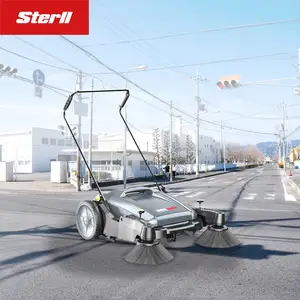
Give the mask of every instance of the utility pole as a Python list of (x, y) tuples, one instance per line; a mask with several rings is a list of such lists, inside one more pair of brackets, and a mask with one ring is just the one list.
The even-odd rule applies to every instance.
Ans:
[(280, 106), (280, 107), (282, 110), (282, 119), (281, 130), (282, 136), (283, 159), (283, 163), (284, 171), (286, 171), (286, 132), (286, 127), (285, 129), (286, 121), (285, 123), (286, 117), (286, 113), (285, 108), (286, 110), (286, 106), (283, 100)]
[[(94, 79), (92, 79), (92, 83), (91, 88), (92, 91), (90, 99), (90, 124), (89, 141), (89, 166), (92, 172), (92, 153), (93, 135), (93, 108), (94, 92), (93, 94), (94, 86)], [(89, 172), (88, 177), (88, 184), (91, 189), (91, 175)]]
[(203, 76), (199, 76), (199, 72), (197, 68), (197, 74), (196, 76), (191, 78), (191, 79), (195, 80), (196, 84), (196, 97), (195, 97), (197, 104), (197, 117), (196, 140), (196, 176), (199, 176), (200, 170), (199, 171), (200, 163), (199, 159), (200, 149), (200, 144), (199, 140), (200, 136), (200, 120), (201, 103), (201, 99), (199, 93), (199, 83), (208, 80)]
[[(77, 151), (77, 191), (80, 191), (81, 181), (81, 158), (80, 153), (78, 148)], [(81, 117), (80, 112), (79, 110), (78, 119), (78, 143), (81, 148)], [(79, 79), (78, 86), (78, 90), (82, 90), (82, 71), (79, 71), (78, 81)], [(82, 101), (82, 95), (80, 92), (78, 95), (78, 102), (81, 103)]]
[(173, 164), (172, 153), (173, 149), (172, 145), (173, 137), (173, 111), (172, 100), (170, 103), (170, 139), (170, 146), (169, 144), (170, 150), (169, 148), (170, 154), (170, 182), (174, 181), (173, 180)]
[(196, 93), (197, 111), (197, 116), (196, 141), (196, 176), (199, 176), (199, 157), (200, 147), (199, 143), (200, 127), (200, 110), (201, 100), (199, 94), (199, 81), (200, 80), (196, 79)]
[[(124, 190), (126, 189), (127, 179), (127, 128), (125, 124), (124, 127), (124, 133), (123, 158), (123, 186)], [(127, 107), (125, 104), (124, 111), (124, 118), (127, 123)], [(127, 89), (128, 83), (127, 77), (129, 72), (129, 70), (126, 76), (125, 85), (125, 89)]]
[(223, 155), (223, 168), (225, 173), (226, 171), (226, 152), (225, 154), (226, 149), (225, 144), (223, 138), (223, 121), (221, 118), (221, 147)]

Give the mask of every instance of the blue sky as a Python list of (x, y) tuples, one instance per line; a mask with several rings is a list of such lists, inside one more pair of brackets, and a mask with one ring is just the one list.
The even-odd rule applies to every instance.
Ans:
[[(172, 100), (174, 105), (192, 114), (196, 111), (195, 94), (195, 82), (188, 77), (196, 74), (197, 66), (156, 71), (150, 70), (168, 65), (184, 65), (279, 53), (287, 53), (287, 55), (229, 63), (209, 64), (198, 66), (199, 74), (205, 76), (209, 81), (200, 85), (200, 95), (206, 104), (208, 112), (202, 118), (219, 123), (220, 119), (236, 119), (226, 122), (227, 126), (262, 132), (275, 132), (280, 120), (268, 120), (243, 117), (260, 113), (259, 118), (282, 117), (278, 106), (283, 99), (289, 107), (287, 111), (289, 117), (299, 116), (300, 98), (294, 95), (292, 87), (282, 87), (262, 86), (242, 87), (234, 90), (218, 91), (215, 85), (221, 75), (240, 74), (242, 82), (248, 82), (296, 76), (298, 38), (300, 27), (300, 22), (269, 26), (208, 33), (203, 33), (144, 42), (85, 47), (107, 65), (117, 71), (124, 72), (138, 65), (148, 65), (149, 71), (130, 73), (129, 78), (144, 88), (167, 102)], [(128, 1), (112, 1), (90, 0), (90, 36), (73, 36), (67, 37), (81, 45), (89, 45), (185, 32), (298, 18), (299, 1), (222, 1)], [(62, 123), (62, 109), (65, 98), (48, 90), (44, 90), (44, 98), (34, 98), (34, 88), (31, 84), (8, 78), (2, 78), (0, 105), (1, 110), (0, 121), (1, 132), (19, 131), (35, 126), (53, 128)], [(101, 88), (100, 78), (106, 87), (116, 86), (120, 88), (124, 87), (124, 80), (116, 75), (108, 74), (110, 71), (93, 61), (57, 36), (22, 36), (21, 38), (46, 51), (66, 62), (79, 67), (86, 73), (98, 73), (94, 79), (96, 88)], [(131, 94), (156, 107), (152, 107), (139, 100), (131, 99), (128, 104), (128, 117), (131, 124), (143, 131), (156, 127), (169, 128), (169, 116), (160, 109), (167, 111), (169, 107), (129, 84)], [(38, 68), (46, 74), (46, 83), (72, 92), (76, 85), (76, 74), (68, 71), (62, 71), (25, 60), (1, 50), (1, 63), (19, 68), (19, 75), (28, 78), (32, 78), (32, 72)], [(121, 95), (102, 95), (95, 98), (95, 131), (114, 133), (123, 131), (123, 126), (118, 113), (118, 106), (121, 100)], [(62, 67), (69, 67), (27, 45), (13, 36), (1, 36), (0, 46), (36, 60)], [(225, 135), (227, 142), (253, 143), (275, 139), (274, 137), (226, 130)], [(218, 127), (201, 123), (201, 133), (219, 139), (220, 134)], [(287, 120), (287, 129), (291, 131), (298, 126), (300, 118)], [(84, 88), (90, 88), (92, 77), (84, 77)], [(297, 85), (297, 79), (280, 82), (289, 85)], [(184, 126), (184, 130), (192, 130), (191, 126)], [(189, 117), (183, 116), (186, 121), (193, 121)], [(71, 115), (70, 120), (75, 123), (76, 119)], [(87, 131), (87, 118), (83, 122)], [(292, 138), (300, 138), (300, 132)], [(222, 114), (216, 112), (221, 110)]]

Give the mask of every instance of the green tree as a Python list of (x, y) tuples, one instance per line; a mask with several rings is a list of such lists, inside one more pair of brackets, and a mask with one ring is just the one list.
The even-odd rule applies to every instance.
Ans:
[(154, 157), (156, 164), (159, 164), (161, 161), (161, 145), (160, 130), (159, 128), (155, 128), (153, 131), (153, 141), (152, 148), (155, 152), (155, 157)]
[(184, 162), (184, 159), (181, 154), (182, 151), (180, 143), (180, 137), (176, 134), (175, 134), (172, 141), (172, 158), (173, 162), (175, 165), (180, 164)]
[(165, 164), (170, 162), (170, 137), (168, 132), (165, 132), (164, 134), (164, 138), (162, 150), (162, 154), (161, 158), (162, 162), (163, 163)]
[(195, 162), (195, 148), (194, 144), (190, 135), (187, 135), (186, 140), (186, 158), (185, 162), (188, 164), (194, 164)]

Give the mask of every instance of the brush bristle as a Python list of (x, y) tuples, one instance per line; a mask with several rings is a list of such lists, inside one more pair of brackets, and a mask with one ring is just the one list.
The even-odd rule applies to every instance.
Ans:
[(212, 227), (210, 227), (200, 235), (195, 242), (199, 245), (204, 247), (211, 248), (231, 248), (239, 245), (242, 243), (227, 229), (229, 228), (224, 228), (224, 230), (217, 230)]
[(152, 245), (150, 246), (138, 243), (134, 247), (124, 258), (127, 262), (135, 264), (150, 265), (159, 265), (161, 264), (170, 262), (174, 258), (170, 252), (161, 244)]

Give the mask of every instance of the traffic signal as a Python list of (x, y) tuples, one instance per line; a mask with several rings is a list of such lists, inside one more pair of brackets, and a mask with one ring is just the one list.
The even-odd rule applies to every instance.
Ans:
[(230, 76), (225, 76), (221, 77), (217, 83), (217, 87), (222, 90), (223, 89), (228, 88), (226, 89), (232, 88), (236, 88), (240, 86), (240, 76), (238, 75), (234, 75)]

